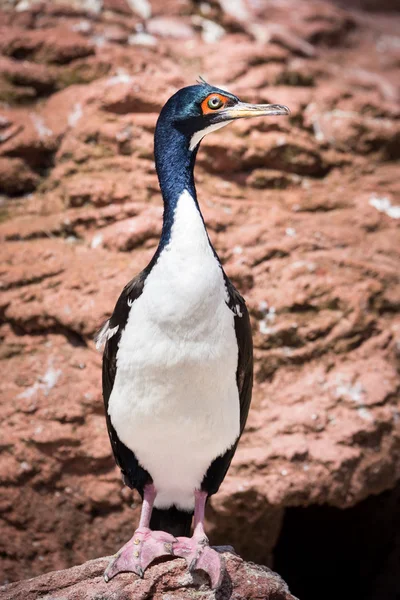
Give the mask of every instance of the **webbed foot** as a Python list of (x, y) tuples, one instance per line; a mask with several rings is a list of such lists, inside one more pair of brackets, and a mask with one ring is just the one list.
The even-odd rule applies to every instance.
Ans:
[(219, 587), (222, 581), (224, 573), (224, 567), (223, 560), (220, 554), (209, 546), (208, 538), (204, 534), (199, 536), (195, 533), (192, 538), (178, 537), (173, 545), (173, 555), (177, 557), (183, 557), (186, 561), (190, 572), (198, 570), (203, 570), (210, 576), (211, 586), (214, 590)]
[(133, 536), (119, 551), (112, 559), (106, 569), (104, 577), (107, 582), (116, 575), (121, 572), (133, 572), (142, 578), (146, 569), (155, 558), (172, 555), (173, 543), (177, 541), (172, 535), (162, 531), (153, 531), (146, 527), (141, 527), (136, 530)]

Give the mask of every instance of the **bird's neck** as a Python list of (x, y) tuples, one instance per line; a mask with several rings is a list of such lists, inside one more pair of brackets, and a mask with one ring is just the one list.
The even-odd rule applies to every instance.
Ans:
[(163, 228), (160, 243), (160, 250), (169, 242), (175, 217), (176, 209), (179, 199), (185, 191), (190, 194), (202, 219), (197, 200), (194, 178), (194, 170), (197, 148), (191, 151), (187, 137), (172, 126), (168, 126), (157, 124), (155, 136), (155, 156), (156, 168), (164, 203)]

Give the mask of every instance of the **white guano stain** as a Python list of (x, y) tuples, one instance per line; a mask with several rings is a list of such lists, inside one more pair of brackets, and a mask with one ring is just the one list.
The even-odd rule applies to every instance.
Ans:
[(125, 69), (120, 68), (116, 70), (116, 74), (113, 76), (107, 79), (106, 84), (107, 87), (127, 83), (127, 84), (132, 83), (133, 79), (133, 77), (126, 72)]
[(369, 198), (369, 204), (375, 208), (380, 212), (383, 212), (391, 218), (396, 219), (400, 219), (400, 206), (393, 206), (390, 201), (388, 197), (379, 197), (374, 194)]
[(37, 381), (32, 385), (18, 395), (17, 398), (30, 398), (34, 396), (37, 392), (42, 391), (46, 397), (50, 392), (56, 385), (62, 373), (62, 369), (55, 369), (53, 366), (53, 359), (49, 359), (47, 369), (44, 375)]
[(75, 103), (71, 112), (68, 116), (68, 124), (70, 127), (74, 127), (79, 121), (82, 117), (83, 115), (82, 106), (80, 102), (76, 102), (78, 103)]
[(102, 246), (103, 240), (103, 235), (99, 233), (92, 238), (91, 244), (91, 248), (94, 249), (95, 249)]
[(30, 116), (32, 122), (41, 140), (42, 139), (51, 136), (53, 133), (53, 131), (45, 125), (44, 119), (40, 116), (35, 113), (31, 113)]
[(128, 41), (128, 45), (135, 45), (142, 46), (153, 47), (157, 45), (157, 39), (152, 35), (148, 33), (144, 32), (139, 32), (129, 36)]
[(335, 390), (335, 394), (337, 398), (346, 397), (357, 403), (361, 403), (365, 394), (365, 391), (361, 383), (359, 382), (352, 384), (348, 382), (343, 382), (339, 376), (337, 386)]
[(268, 335), (274, 332), (276, 330), (270, 325), (275, 321), (276, 317), (276, 310), (274, 306), (269, 307), (267, 301), (261, 301), (259, 307), (260, 311), (265, 315), (263, 319), (260, 320), (259, 325), (259, 329), (260, 333), (264, 335)]
[(143, 19), (147, 19), (151, 17), (152, 12), (151, 3), (147, 0), (127, 0), (128, 4), (134, 13)]

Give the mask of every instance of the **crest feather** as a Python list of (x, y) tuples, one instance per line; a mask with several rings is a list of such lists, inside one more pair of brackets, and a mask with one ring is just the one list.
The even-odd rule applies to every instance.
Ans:
[(211, 84), (208, 84), (202, 76), (198, 76), (198, 79), (196, 81), (197, 83), (208, 86)]

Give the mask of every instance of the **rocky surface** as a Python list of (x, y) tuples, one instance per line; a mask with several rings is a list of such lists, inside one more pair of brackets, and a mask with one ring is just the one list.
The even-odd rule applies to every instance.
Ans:
[(296, 600), (280, 577), (265, 567), (245, 562), (234, 554), (225, 551), (223, 555), (226, 568), (225, 575), (220, 587), (215, 591), (210, 590), (207, 578), (200, 570), (193, 575), (188, 574), (184, 559), (178, 559), (156, 565), (147, 570), (143, 580), (130, 573), (120, 574), (108, 583), (104, 582), (103, 573), (110, 557), (97, 559), (67, 570), (51, 573), (29, 580), (7, 585), (0, 587), (0, 600), (36, 600), (45, 597), (52, 600), (92, 600), (97, 597), (106, 600), (188, 600), (192, 597), (201, 600)]
[(101, 397), (100, 360), (92, 337), (112, 309), (121, 287), (146, 264), (156, 248), (162, 210), (153, 162), (152, 143), (157, 113), (171, 93), (200, 76), (251, 101), (288, 104), (292, 117), (239, 122), (203, 140), (197, 168), (198, 193), (210, 234), (227, 272), (248, 301), (254, 331), (256, 374), (253, 406), (242, 442), (221, 491), (209, 504), (208, 527), (212, 543), (232, 543), (244, 558), (270, 565), (286, 507), (325, 504), (345, 508), (394, 486), (400, 475), (400, 379), (399, 184), (397, 160), (400, 154), (399, 63), (399, 13), (364, 12), (373, 2), (354, 3), (354, 11), (324, 0), (249, 3), (220, 0), (207, 3), (112, 0), (62, 3), (21, 1), (0, 4), (0, 53), (1, 323), (1, 378), (0, 547), (3, 581), (13, 581), (115, 552), (132, 533), (141, 503), (122, 484), (108, 444)]

